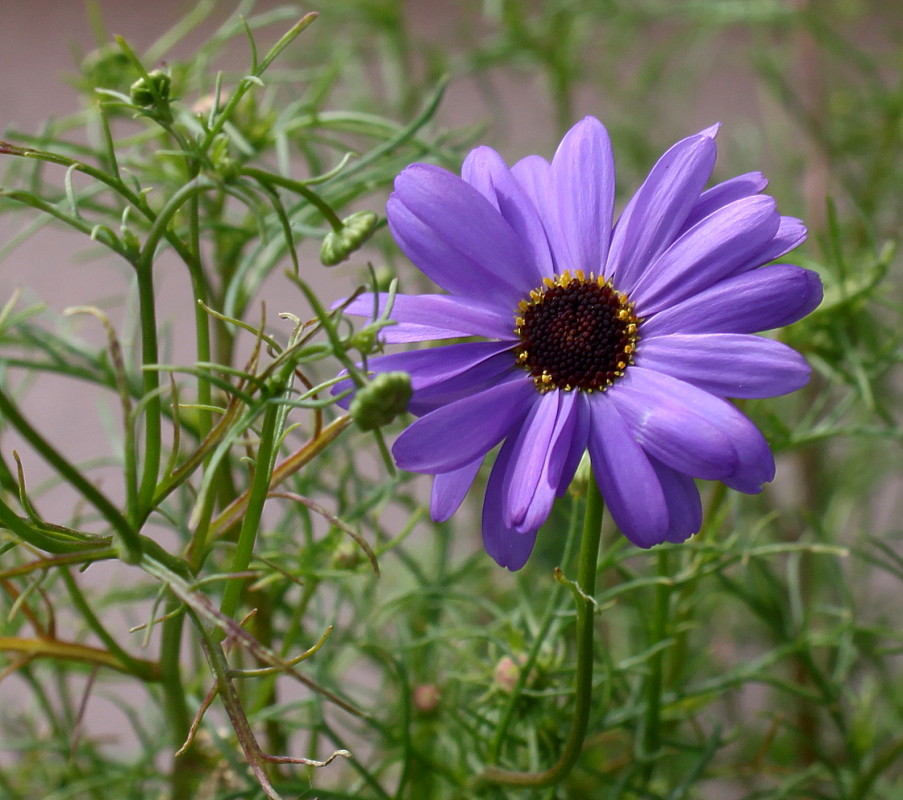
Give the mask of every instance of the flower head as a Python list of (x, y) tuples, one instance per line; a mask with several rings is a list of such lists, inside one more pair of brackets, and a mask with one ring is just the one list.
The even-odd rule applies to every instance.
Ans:
[[(614, 224), (615, 166), (608, 134), (600, 122), (588, 116), (566, 133), (551, 162), (532, 155), (509, 167), (494, 150), (479, 146), (465, 159), (460, 177), (433, 165), (413, 164), (398, 176), (386, 209), (389, 226), (402, 251), (446, 293), (396, 297), (383, 338), (388, 344), (472, 337), (466, 342), (372, 358), (367, 367), (375, 372), (409, 372), (413, 390), (409, 410), (419, 417), (398, 437), (392, 452), (400, 468), (435, 475), (430, 506), (434, 520), (447, 520), (460, 506), (487, 454), (501, 444), (486, 488), (482, 521), (485, 546), (496, 562), (515, 571), (524, 565), (556, 498), (565, 492), (587, 448), (595, 477), (612, 517), (626, 537), (641, 547), (686, 540), (701, 526), (701, 504), (694, 478), (719, 480), (734, 489), (753, 494), (774, 477), (774, 460), (762, 433), (726, 398), (770, 397), (794, 391), (806, 383), (810, 371), (802, 356), (778, 341), (753, 335), (801, 319), (821, 302), (821, 282), (813, 272), (788, 264), (770, 264), (805, 239), (802, 222), (779, 214), (760, 173), (745, 174), (704, 190), (715, 162), (717, 125), (678, 142), (661, 157)], [(363, 315), (385, 308), (388, 296), (363, 295), (351, 302), (345, 312)]]

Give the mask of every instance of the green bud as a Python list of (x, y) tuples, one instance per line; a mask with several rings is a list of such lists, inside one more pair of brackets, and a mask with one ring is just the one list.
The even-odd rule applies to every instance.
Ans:
[(375, 230), (379, 219), (373, 211), (359, 211), (349, 216), (343, 220), (343, 228), (339, 231), (331, 231), (325, 238), (321, 247), (320, 260), (326, 266), (333, 266), (345, 260), (368, 240)]
[(141, 243), (135, 234), (128, 227), (123, 227), (120, 231), (120, 238), (129, 253), (136, 257), (140, 253), (141, 247)]
[(141, 77), (132, 84), (130, 90), (130, 98), (135, 105), (145, 107), (155, 106), (159, 103), (167, 104), (170, 97), (171, 80), (170, 76), (161, 70), (157, 69), (149, 73), (148, 78)]
[(369, 355), (375, 352), (379, 343), (378, 334), (381, 326), (373, 324), (365, 327), (358, 331), (352, 336), (349, 344), (351, 348), (356, 349), (364, 355)]
[(588, 452), (584, 452), (573, 479), (569, 487), (570, 494), (575, 497), (581, 497), (585, 496), (589, 485), (589, 481), (595, 480), (590, 458)]
[(226, 179), (233, 177), (237, 173), (238, 166), (230, 153), (230, 139), (228, 135), (224, 133), (219, 133), (213, 140), (209, 153), (210, 160), (216, 171), (219, 175)]
[(349, 411), (352, 418), (361, 429), (367, 431), (376, 429), (389, 423), (406, 410), (412, 394), (410, 376), (403, 372), (389, 372), (376, 375), (369, 383), (358, 391), (351, 404)]
[(352, 542), (343, 542), (334, 553), (332, 559), (332, 564), (334, 568), (346, 570), (350, 570), (355, 568), (362, 562), (363, 558), (359, 545)]
[(386, 265), (375, 269), (375, 274), (377, 291), (382, 292), (388, 292), (392, 283), (397, 277), (394, 270)]

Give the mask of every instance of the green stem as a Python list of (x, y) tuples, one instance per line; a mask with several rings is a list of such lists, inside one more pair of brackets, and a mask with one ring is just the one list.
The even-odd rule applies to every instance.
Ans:
[(20, 517), (0, 498), (0, 527), (5, 528), (10, 531), (18, 538), (34, 547), (54, 555), (75, 554), (83, 554), (96, 548), (102, 548), (107, 549), (111, 537), (84, 538), (74, 535), (69, 535), (46, 528), (41, 528), (27, 520)]
[(64, 567), (59, 569), (59, 573), (67, 587), (71, 598), (76, 609), (91, 629), (106, 646), (110, 652), (120, 660), (127, 669), (140, 679), (146, 682), (157, 680), (152, 667), (149, 663), (136, 659), (123, 649), (102, 624), (89, 605), (76, 581), (69, 570)]
[[(205, 306), (209, 304), (208, 289), (201, 260), (199, 195), (193, 194), (189, 204), (189, 244), (193, 259), (186, 263), (190, 273), (194, 299), (197, 363), (210, 363), (211, 357), (210, 318), (201, 303)], [(209, 432), (213, 425), (213, 416), (208, 407), (211, 403), (212, 394), (210, 382), (200, 377), (198, 383), (198, 418), (199, 438), (203, 439)]]
[[(642, 756), (647, 762), (644, 769), (646, 783), (652, 777), (653, 759), (661, 744), (660, 725), (661, 699), (663, 680), (664, 649), (660, 648), (651, 656), (646, 684), (646, 705), (642, 733)], [(661, 551), (657, 554), (659, 582), (655, 586), (654, 615), (651, 626), (649, 646), (659, 646), (666, 637), (670, 589), (667, 579), (669, 572), (667, 552)]]
[[(62, 155), (30, 148), (25, 148), (3, 143), (2, 153), (38, 159), (51, 163), (72, 168), (89, 176), (108, 186), (134, 207), (151, 223), (155, 223), (157, 216), (152, 209), (143, 195), (134, 191), (117, 176)], [(94, 227), (78, 218), (67, 215), (51, 204), (23, 192), (6, 191), (5, 195), (49, 214), (88, 235), (92, 234)], [(171, 232), (165, 231), (163, 235), (176, 252), (184, 259), (190, 258), (190, 254), (180, 239)], [(124, 258), (131, 262), (131, 255), (116, 237), (112, 234), (102, 240), (105, 245), (112, 248)]]
[[(277, 423), (281, 416), (281, 410), (279, 404), (273, 403), (266, 408), (249, 499), (237, 542), (232, 564), (232, 572), (238, 573), (247, 570), (251, 560), (262, 513), (269, 489), (270, 479), (276, 449)], [(236, 613), (245, 579), (237, 577), (229, 578), (225, 588), (220, 612), (231, 618)], [(216, 635), (222, 637), (222, 630), (217, 630)]]
[(15, 428), (23, 437), (55, 470), (58, 474), (78, 491), (87, 501), (93, 505), (114, 529), (124, 550), (120, 557), (130, 563), (137, 563), (141, 553), (141, 542), (137, 533), (110, 500), (104, 495), (39, 434), (19, 412), (15, 405), (1, 388), (0, 391), (0, 415)]
[(511, 771), (492, 766), (485, 769), (477, 782), (524, 787), (542, 787), (557, 784), (567, 776), (580, 756), (588, 725), (592, 696), (594, 617), (595, 604), (594, 597), (604, 503), (595, 481), (591, 479), (588, 488), (584, 524), (578, 561), (577, 593), (579, 597), (577, 605), (576, 638), (577, 659), (575, 681), (575, 703), (570, 733), (557, 763), (545, 770), (536, 772)]
[[(540, 626), (531, 649), (519, 672), (517, 681), (511, 692), (501, 716), (494, 735), (490, 743), (487, 760), (492, 763), (497, 762), (510, 725), (524, 689), (535, 664), (541, 648), (561, 610), (563, 586), (560, 582), (556, 582), (540, 622)], [(579, 525), (581, 503), (575, 499), (572, 503), (572, 510), (567, 540), (561, 562), (565, 565), (569, 564)]]
[[(194, 299), (197, 363), (210, 363), (212, 354), (210, 325), (211, 321), (205, 309), (209, 302), (208, 284), (205, 278), (201, 259), (200, 236), (199, 195), (193, 195), (190, 202), (190, 248), (195, 260), (187, 262), (191, 278)], [(210, 521), (212, 517), (215, 494), (211, 491), (206, 498), (199, 523), (195, 530), (189, 550), (192, 567), (198, 569), (204, 556), (205, 547)], [(212, 403), (212, 387), (210, 381), (199, 374), (197, 387), (198, 417), (198, 436), (202, 442), (214, 426), (213, 417), (210, 407)], [(204, 459), (205, 469), (209, 467), (210, 453)]]
[[(246, 76), (238, 85), (206, 133), (204, 139), (198, 144), (198, 152), (207, 152), (216, 137), (227, 122), (231, 120), (233, 113), (244, 95), (252, 86), (259, 85), (259, 81), (253, 81)], [(301, 20), (282, 36), (252, 72), (253, 76), (258, 77), (262, 75), (277, 56), (318, 17), (317, 12), (309, 12)]]
[(198, 623), (199, 630), (201, 634), (201, 644), (211, 670), (214, 674), (218, 693), (240, 745), (248, 761), (248, 765), (264, 792), (265, 796), (271, 800), (280, 800), (280, 796), (273, 787), (266, 772), (266, 757), (257, 742), (231, 677), (231, 670), (220, 642), (213, 631), (208, 632)]
[[(165, 711), (170, 730), (171, 740), (174, 750), (178, 750), (182, 745), (190, 729), (192, 718), (187, 704), (185, 690), (181, 675), (181, 643), (185, 614), (175, 614), (163, 621), (160, 654), (161, 679), (163, 688)], [(174, 760), (170, 777), (170, 800), (189, 800), (194, 797), (199, 777), (198, 763), (199, 757), (196, 749), (192, 748)], [(174, 598), (167, 607), (167, 614), (176, 610), (181, 604)]]
[[(7, 579), (27, 575), (35, 571), (68, 565), (85, 566), (96, 561), (116, 559), (116, 550), (110, 546), (104, 546), (81, 551), (63, 553), (26, 562), (0, 570), (0, 579)], [(0, 513), (8, 508), (0, 500)], [(5, 517), (2, 521), (5, 525)]]
[(241, 170), (241, 174), (254, 179), (266, 186), (275, 185), (288, 189), (302, 196), (317, 209), (336, 232), (341, 232), (344, 227), (344, 223), (330, 206), (318, 194), (307, 187), (304, 182), (297, 181), (252, 167), (246, 167)]
[[(135, 264), (137, 278), (142, 338), (143, 391), (146, 398), (144, 468), (139, 489), (139, 519), (144, 519), (152, 507), (161, 461), (162, 403), (159, 393), (159, 373), (155, 370), (146, 368), (158, 364), (158, 351), (153, 268), (157, 247), (164, 236), (173, 217), (184, 204), (201, 193), (210, 190), (215, 185), (199, 177), (191, 180), (171, 196), (154, 221)], [(195, 263), (193, 254), (187, 253), (186, 262), (190, 266)]]
[[(162, 404), (159, 394), (159, 374), (154, 370), (144, 369), (142, 378), (144, 395), (147, 399), (145, 411), (145, 450), (143, 462), (143, 470), (138, 493), (138, 519), (148, 509), (157, 483), (162, 450), (161, 442), (162, 430)], [(145, 367), (159, 362), (158, 353), (155, 298), (151, 263), (138, 268), (137, 276), (140, 322), (142, 333), (142, 363)]]

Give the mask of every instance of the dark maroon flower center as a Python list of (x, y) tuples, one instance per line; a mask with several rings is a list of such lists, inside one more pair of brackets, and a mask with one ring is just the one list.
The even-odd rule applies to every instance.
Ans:
[(627, 366), (632, 363), (637, 342), (639, 321), (626, 295), (615, 290), (609, 281), (578, 270), (573, 273), (567, 271), (553, 278), (546, 278), (542, 287), (530, 293), (530, 299), (520, 302), (515, 331), (521, 342), (515, 350), (517, 363), (530, 373), (537, 388), (542, 392), (557, 388), (567, 391), (577, 389), (589, 392), (604, 390), (623, 374)]

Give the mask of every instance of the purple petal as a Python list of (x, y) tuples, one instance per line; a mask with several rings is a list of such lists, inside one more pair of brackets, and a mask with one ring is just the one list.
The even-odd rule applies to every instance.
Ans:
[(730, 438), (698, 411), (695, 402), (703, 392), (689, 385), (633, 365), (626, 374), (608, 393), (638, 443), (650, 455), (677, 470), (695, 477), (718, 479), (732, 474), (737, 467), (738, 458)]
[(658, 477), (647, 455), (637, 443), (626, 423), (609, 397), (610, 391), (592, 395), (591, 407), (591, 424), (588, 443), (594, 473), (603, 497), (613, 519), (623, 534), (639, 547), (650, 547), (666, 540), (670, 524), (666, 499)]
[(710, 333), (722, 332), (753, 333), (789, 325), (804, 317), (818, 306), (823, 296), (822, 284), (816, 273), (793, 265), (779, 264), (752, 270), (721, 281), (680, 303), (664, 309), (642, 323), (641, 332), (645, 338), (670, 333)]
[(550, 475), (556, 475), (556, 494), (559, 498), (566, 493), (587, 448), (591, 421), (590, 403), (587, 395), (580, 391), (574, 393), (574, 403), (570, 413), (571, 420), (569, 429), (560, 436), (558, 446), (552, 455), (552, 462), (550, 466)]
[(447, 520), (457, 511), (476, 478), (483, 460), (482, 456), (471, 463), (451, 472), (438, 474), (434, 477), (431, 494), (430, 506), (431, 518), (437, 522), (443, 522)]
[(399, 371), (407, 372), (411, 377), (412, 388), (416, 391), (456, 378), (491, 358), (510, 349), (510, 345), (486, 342), (468, 342), (405, 352), (369, 358), (367, 364), (368, 371), (376, 373)]
[(529, 558), (535, 543), (536, 531), (521, 533), (507, 526), (503, 518), (505, 503), (504, 487), (506, 474), (509, 467), (513, 445), (510, 440), (503, 445), (494, 465), (487, 485), (482, 514), (482, 529), (484, 545), (490, 556), (501, 566), (513, 571), (521, 569)]
[[(482, 336), (493, 339), (513, 340), (514, 311), (501, 311), (496, 307), (481, 301), (436, 294), (410, 295), (396, 294), (389, 318), (399, 323), (382, 329), (379, 339), (387, 343), (400, 343), (470, 336)], [(380, 293), (375, 304), (373, 293), (367, 293), (359, 296), (342, 308), (346, 314), (374, 319), (382, 315), (388, 301), (389, 294)]]
[(615, 226), (606, 273), (620, 290), (630, 293), (643, 271), (670, 245), (697, 201), (715, 163), (716, 145), (709, 135), (698, 134), (676, 143), (658, 161), (643, 184), (630, 201)]
[(499, 155), (488, 146), (480, 146), (470, 151), (461, 165), (461, 179), (474, 188), (500, 212), (498, 197), (494, 189), (490, 172), (485, 163), (490, 151), (498, 160), (503, 161)]
[(516, 380), (526, 381), (532, 384), (527, 375), (522, 369), (516, 367), (512, 354), (506, 350), (476, 363), (466, 370), (414, 392), (409, 405), (409, 412), (421, 417), (441, 407), (481, 392), (501, 383)]
[(462, 167), (462, 177), (495, 205), (505, 220), (531, 251), (534, 257), (527, 266), (536, 266), (536, 271), (532, 278), (534, 285), (539, 285), (543, 277), (553, 274), (552, 259), (544, 227), (533, 202), (515, 178), (501, 157), (493, 149), (484, 146), (471, 150)]
[(548, 219), (549, 215), (548, 208), (548, 186), (551, 167), (547, 160), (537, 155), (530, 155), (515, 163), (511, 168), (512, 174), (519, 184), (524, 192), (532, 201), (541, 219)]
[(471, 297), (498, 297), (503, 307), (516, 302), (536, 285), (533, 277), (537, 271), (533, 256), (496, 208), (472, 186), (446, 170), (427, 164), (414, 164), (405, 169), (395, 180), (395, 189), (386, 205), (389, 226), (398, 244), (415, 265), (439, 285), (454, 294)]
[[(483, 342), (473, 342), (373, 357), (367, 361), (367, 372), (372, 373), (400, 371), (409, 373), (414, 393), (409, 404), (409, 411), (420, 416), (459, 397), (481, 391), (512, 370), (513, 359), (505, 354), (511, 345)], [(331, 391), (333, 395), (355, 388), (354, 382), (349, 378), (334, 385)], [(352, 399), (348, 397), (338, 401), (341, 407), (348, 408)], [(455, 397), (448, 397), (448, 385), (453, 382)], [(436, 403), (436, 396), (444, 398), (442, 402)], [(428, 389), (435, 389), (431, 394), (426, 393)]]
[(430, 412), (414, 422), (398, 437), (392, 449), (398, 467), (412, 472), (443, 473), (459, 469), (491, 450), (520, 423), (538, 396), (535, 388), (522, 372), (513, 379), (474, 395), (470, 395)]
[(508, 469), (505, 487), (507, 500), (503, 511), (505, 524), (522, 532), (538, 529), (545, 521), (551, 511), (564, 464), (564, 454), (568, 451), (575, 421), (576, 396), (574, 392), (553, 391), (545, 394), (534, 407), (515, 439), (512, 461)]
[(603, 125), (594, 117), (587, 117), (571, 128), (562, 140), (552, 161), (549, 188), (551, 218), (548, 222), (557, 270), (584, 270), (602, 274), (607, 259), (611, 234), (615, 186), (615, 165), (609, 137)]
[[(545, 482), (551, 439), (557, 418), (560, 392), (554, 391), (540, 395), (514, 438), (510, 467), (507, 471), (504, 492), (503, 520), (508, 527), (515, 528), (521, 525), (540, 484)], [(554, 500), (554, 491), (549, 493)]]
[(732, 488), (749, 493), (760, 492), (761, 485), (774, 477), (774, 461), (766, 441), (756, 427), (735, 407), (727, 401), (675, 378), (633, 364), (626, 374), (609, 392), (637, 439), (650, 454), (672, 468), (695, 477), (719, 479)]
[(777, 232), (771, 241), (763, 248), (761, 252), (750, 258), (736, 270), (736, 274), (761, 266), (777, 259), (791, 251), (805, 241), (807, 234), (807, 229), (802, 221), (793, 217), (781, 216)]
[(807, 383), (811, 369), (800, 354), (780, 342), (752, 335), (727, 333), (707, 334), (675, 334), (643, 339), (638, 351), (635, 365), (670, 375), (720, 397), (745, 398), (772, 397), (796, 391)]
[(698, 532), (702, 523), (702, 507), (699, 493), (694, 481), (691, 477), (670, 468), (655, 459), (650, 459), (663, 490), (669, 514), (669, 526), (666, 538), (668, 542), (679, 543), (685, 541), (688, 537)]
[(734, 427), (743, 435), (737, 435), (733, 440), (739, 458), (738, 467), (733, 474), (721, 479), (730, 488), (749, 494), (758, 494), (762, 489), (764, 484), (773, 480), (776, 472), (774, 459), (767, 441), (753, 424), (740, 412), (725, 402), (735, 412)]
[(699, 132), (697, 135), (707, 137), (714, 140), (720, 130), (722, 123), (716, 122)]
[(751, 172), (733, 178), (718, 184), (702, 193), (684, 223), (680, 234), (685, 232), (710, 214), (722, 207), (738, 200), (758, 194), (765, 188), (768, 182), (764, 175), (759, 172)]
[(735, 273), (742, 264), (762, 251), (774, 237), (780, 219), (773, 199), (766, 196), (757, 196), (737, 201), (716, 211), (685, 234), (665, 251), (638, 280), (631, 297), (640, 316), (646, 316), (694, 294)]

